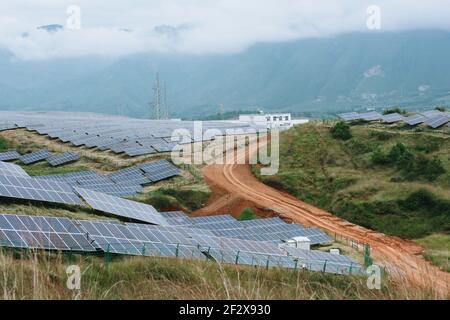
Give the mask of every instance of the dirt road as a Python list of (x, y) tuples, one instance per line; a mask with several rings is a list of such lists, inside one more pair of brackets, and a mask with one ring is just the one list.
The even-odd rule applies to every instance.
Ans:
[[(262, 210), (266, 208), (270, 209), (277, 213), (283, 218), (309, 226), (317, 226), (330, 233), (349, 238), (355, 241), (370, 244), (372, 256), (377, 263), (384, 265), (392, 276), (399, 278), (411, 285), (429, 288), (434, 288), (437, 296), (443, 298), (448, 298), (450, 285), (450, 274), (443, 272), (423, 259), (420, 255), (422, 248), (413, 242), (375, 232), (339, 218), (323, 210), (298, 200), (294, 197), (263, 184), (252, 175), (249, 165), (233, 164), (226, 164), (222, 165), (211, 165), (203, 167), (203, 173), (207, 182), (213, 191), (213, 195), (207, 206), (194, 213), (198, 215), (229, 212), (230, 208), (236, 207), (237, 203), (244, 202)], [(237, 151), (237, 158), (247, 157), (256, 151), (256, 144), (251, 143), (249, 149), (242, 148)]]

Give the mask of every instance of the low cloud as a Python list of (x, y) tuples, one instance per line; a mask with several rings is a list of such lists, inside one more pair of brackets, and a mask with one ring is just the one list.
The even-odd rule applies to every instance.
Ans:
[[(347, 32), (374, 32), (368, 30), (366, 25), (367, 15), (366, 10), (368, 6), (375, 4), (381, 8), (381, 31), (390, 31), (418, 29), (435, 29), (450, 30), (450, 5), (447, 0), (385, 0), (379, 1), (345, 0), (223, 0), (205, 1), (195, 0), (147, 1), (141, 0), (133, 1), (133, 5), (119, 0), (100, 0), (96, 1), (80, 0), (76, 3), (64, 1), (39, 0), (31, 2), (22, 0), (17, 0), (12, 3), (0, 5), (0, 46), (9, 50), (17, 57), (23, 59), (41, 59), (90, 55), (100, 55), (117, 56), (143, 52), (174, 52), (194, 54), (239, 52), (256, 43), (267, 42), (281, 42), (304, 38), (325, 37)], [(62, 29), (55, 32), (49, 32), (36, 28), (43, 25), (59, 24), (65, 27), (68, 16), (66, 11), (70, 4), (77, 4), (81, 10), (81, 30)]]

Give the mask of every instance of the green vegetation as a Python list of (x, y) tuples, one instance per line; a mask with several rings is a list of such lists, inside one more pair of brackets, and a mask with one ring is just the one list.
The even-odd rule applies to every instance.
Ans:
[(346, 122), (342, 121), (341, 121), (337, 123), (330, 129), (330, 132), (333, 138), (337, 139), (346, 140), (350, 139), (352, 136), (350, 129), (350, 127)]
[[(413, 154), (403, 143), (398, 143), (390, 149), (389, 153), (385, 154), (378, 148), (372, 153), (371, 159), (373, 164), (378, 165), (392, 165), (396, 167), (404, 178), (408, 180), (416, 180), (424, 178), (430, 181), (434, 181), (441, 175), (447, 173), (440, 159), (435, 157), (431, 159), (429, 159), (422, 154)], [(429, 152), (438, 150), (438, 148), (432, 147), (426, 150)]]
[[(110, 262), (101, 256), (65, 254), (3, 250), (0, 254), (0, 289), (3, 299), (221, 299), (380, 299), (431, 299), (436, 297), (433, 292), (418, 289), (412, 290), (404, 283), (395, 283), (388, 279), (383, 279), (381, 290), (368, 290), (365, 277), (351, 276), (342, 276), (302, 270), (270, 269), (218, 264), (211, 261), (204, 262), (179, 259), (148, 257), (125, 257), (113, 256)], [(78, 265), (81, 270), (81, 290), (75, 291), (67, 289), (67, 277), (66, 268), (70, 265)]]
[(153, 205), (158, 211), (170, 211), (181, 210), (190, 212), (201, 208), (205, 204), (211, 194), (205, 191), (189, 189), (181, 189), (161, 188), (150, 192), (142, 196), (138, 196), (140, 201)]
[(206, 116), (200, 119), (206, 121), (211, 120), (231, 120), (236, 119), (242, 114), (257, 114), (260, 112), (257, 110), (239, 110), (235, 111), (229, 111), (222, 113), (218, 113), (214, 115)]
[(76, 163), (63, 165), (64, 166), (54, 167), (50, 166), (47, 162), (41, 162), (30, 165), (25, 165), (21, 167), (31, 176), (42, 176), (47, 175), (62, 174), (81, 171), (91, 170), (87, 167), (82, 165), (77, 165)]
[[(311, 123), (306, 125), (296, 126), (281, 134), (280, 149), (280, 168), (278, 174), (273, 176), (259, 176), (259, 169), (255, 165), (252, 170), (266, 184), (285, 191), (304, 201), (315, 205), (357, 224), (388, 234), (413, 239), (419, 238), (435, 233), (445, 233), (450, 231), (450, 138), (443, 134), (408, 131), (393, 128), (383, 129), (376, 125), (356, 125), (351, 127), (352, 138), (346, 140), (334, 139), (329, 129), (323, 123)], [(432, 144), (425, 152), (423, 147)]]
[(237, 220), (240, 221), (250, 220), (259, 219), (259, 217), (249, 208), (247, 208), (243, 210)]
[(9, 143), (5, 138), (0, 136), (0, 152), (5, 151), (6, 151), (10, 148)]
[(423, 255), (426, 259), (430, 261), (434, 264), (441, 268), (442, 271), (450, 272), (450, 235), (446, 234), (434, 234), (423, 238), (419, 239), (415, 241), (425, 248)]
[(407, 113), (406, 111), (401, 109), (397, 107), (393, 108), (390, 108), (383, 110), (383, 115), (385, 115), (395, 113), (406, 115)]

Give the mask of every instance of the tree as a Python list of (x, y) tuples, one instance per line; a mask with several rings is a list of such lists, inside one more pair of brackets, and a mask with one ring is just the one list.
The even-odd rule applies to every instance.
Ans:
[(352, 133), (351, 135), (350, 127), (346, 122), (340, 121), (339, 120), (331, 129), (330, 127), (330, 132), (333, 138), (337, 139), (346, 140), (352, 138)]
[(239, 221), (250, 220), (259, 219), (259, 217), (255, 214), (254, 213), (250, 208), (247, 208), (243, 210), (237, 220)]

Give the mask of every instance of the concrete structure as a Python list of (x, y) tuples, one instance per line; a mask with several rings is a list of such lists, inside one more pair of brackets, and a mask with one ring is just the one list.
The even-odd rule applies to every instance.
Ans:
[(239, 115), (239, 121), (257, 125), (262, 126), (266, 126), (267, 128), (271, 128), (288, 129), (293, 125), (292, 118), (290, 113), (271, 113), (267, 114), (261, 113), (259, 114), (245, 114)]
[(286, 244), (292, 247), (293, 247), (305, 250), (310, 250), (311, 242), (309, 238), (302, 236), (297, 236), (299, 237), (295, 237), (286, 241)]

